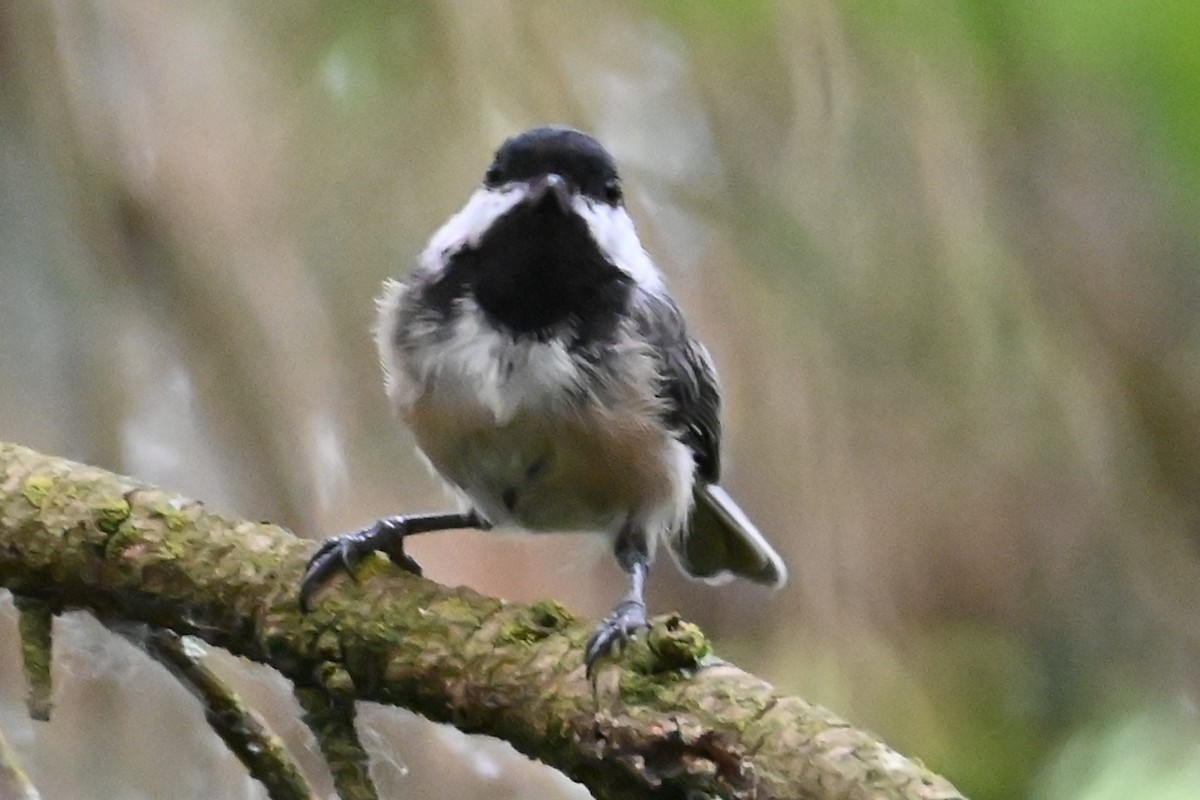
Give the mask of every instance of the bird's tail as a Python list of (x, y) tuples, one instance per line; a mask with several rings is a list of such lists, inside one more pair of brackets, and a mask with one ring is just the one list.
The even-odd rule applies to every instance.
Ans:
[(709, 583), (720, 584), (737, 576), (774, 587), (786, 584), (787, 570), (781, 558), (756, 527), (725, 491), (715, 484), (696, 486), (694, 493), (694, 508), (686, 528), (670, 540), (670, 549), (680, 567), (686, 574)]

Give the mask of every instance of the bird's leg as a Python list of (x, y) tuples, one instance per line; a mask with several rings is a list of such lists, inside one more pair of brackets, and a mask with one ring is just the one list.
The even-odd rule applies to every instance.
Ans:
[(615, 548), (616, 559), (631, 578), (630, 590), (601, 623), (588, 641), (585, 651), (585, 665), (587, 677), (594, 682), (598, 661), (615, 646), (622, 647), (640, 630), (648, 626), (644, 596), (644, 587), (650, 561), (642, 536), (633, 536), (628, 530), (618, 536)]
[(302, 611), (310, 611), (312, 596), (337, 572), (344, 571), (353, 574), (353, 568), (364, 556), (376, 551), (384, 553), (398, 566), (417, 575), (421, 574), (421, 567), (404, 552), (403, 544), (405, 537), (421, 533), (465, 528), (486, 529), (491, 526), (473, 510), (468, 512), (393, 516), (381, 518), (371, 525), (358, 531), (326, 539), (310, 559), (300, 586), (299, 598)]

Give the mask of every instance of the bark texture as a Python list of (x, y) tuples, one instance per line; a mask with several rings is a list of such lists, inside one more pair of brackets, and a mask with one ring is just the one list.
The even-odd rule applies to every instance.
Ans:
[(313, 545), (274, 525), (239, 520), (208, 510), (200, 503), (105, 471), (0, 442), (0, 585), (54, 608), (86, 608), (103, 618), (139, 622), (193, 636), (278, 669), (302, 690), (321, 689), (343, 701), (363, 699), (402, 706), (466, 731), (496, 736), (586, 785), (597, 798), (797, 798), (862, 800), (962, 797), (947, 781), (818, 706), (778, 694), (768, 683), (713, 657), (699, 629), (677, 618), (660, 618), (613, 666), (604, 668), (597, 696), (584, 678), (580, 653), (591, 628), (554, 602), (512, 605), (462, 587), (451, 588), (392, 569), (384, 559), (369, 560), (358, 581), (340, 581), (324, 591), (314, 612), (303, 615), (295, 591)]

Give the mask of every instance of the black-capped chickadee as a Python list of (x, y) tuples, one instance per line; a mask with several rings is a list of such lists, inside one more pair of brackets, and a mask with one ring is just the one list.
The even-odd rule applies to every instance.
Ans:
[(601, 655), (647, 625), (643, 585), (658, 542), (663, 540), (685, 574), (716, 584), (735, 576), (778, 587), (787, 580), (781, 558), (717, 483), (720, 471), (720, 392), (708, 351), (688, 333), (683, 316), (635, 233), (612, 156), (592, 137), (566, 127), (542, 127), (506, 140), (467, 205), (434, 234), (407, 282), (387, 281), (379, 302), (375, 331), (388, 395), (415, 436), (419, 450), (461, 499), (462, 512), (386, 517), (362, 531), (325, 540), (310, 562), (299, 592), (303, 608), (330, 577), (375, 550), (419, 575), (419, 566), (403, 551), (403, 538), (417, 533), (461, 528), (599, 532), (612, 537), (617, 561), (631, 577), (631, 589), (591, 636), (584, 658), (589, 677)]

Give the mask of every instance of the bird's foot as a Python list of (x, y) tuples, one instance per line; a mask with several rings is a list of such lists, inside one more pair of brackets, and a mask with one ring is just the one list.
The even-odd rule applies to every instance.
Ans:
[(616, 606), (612, 612), (603, 620), (589, 639), (585, 649), (585, 666), (587, 678), (594, 683), (596, 669), (599, 661), (615, 647), (619, 650), (624, 648), (639, 631), (648, 627), (645, 603), (639, 599), (626, 599)]
[(383, 552), (399, 567), (418, 576), (422, 574), (421, 568), (404, 550), (403, 541), (408, 532), (405, 517), (387, 517), (360, 531), (333, 537), (325, 540), (310, 559), (300, 586), (299, 598), (301, 609), (306, 613), (311, 610), (312, 600), (317, 591), (337, 573), (343, 571), (353, 576), (355, 566), (366, 556), (373, 552)]

